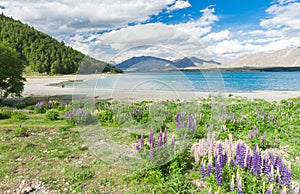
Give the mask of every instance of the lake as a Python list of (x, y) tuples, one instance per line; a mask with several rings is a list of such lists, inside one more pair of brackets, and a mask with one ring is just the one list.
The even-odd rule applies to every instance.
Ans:
[(216, 72), (149, 72), (145, 73), (127, 73), (120, 75), (107, 75), (103, 74), (94, 79), (88, 79), (82, 82), (69, 83), (65, 83), (65, 87), (85, 88), (127, 90), (140, 90), (175, 91), (188, 91), (211, 92), (217, 91), (230, 92), (240, 92), (263, 91), (267, 90), (280, 91), (300, 91), (300, 72), (224, 72), (220, 73)]

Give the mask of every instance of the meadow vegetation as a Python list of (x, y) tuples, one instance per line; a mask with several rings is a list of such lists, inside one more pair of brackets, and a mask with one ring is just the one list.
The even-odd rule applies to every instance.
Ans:
[[(52, 101), (42, 101), (31, 103), (4, 105), (0, 106), (0, 192), (14, 192), (21, 191), (25, 179), (33, 191), (39, 191), (30, 182), (40, 181), (47, 191), (66, 193), (216, 193), (299, 193), (300, 179), (300, 99), (296, 98), (284, 100), (277, 102), (268, 102), (264, 100), (249, 100), (237, 97), (215, 98), (211, 97), (184, 102), (177, 100), (157, 102), (147, 101), (132, 102), (106, 101), (91, 103), (84, 103)], [(99, 129), (112, 139), (111, 140), (131, 149), (140, 160), (132, 167), (130, 162), (119, 163), (103, 158), (91, 151), (91, 145), (81, 136), (84, 130), (89, 132)], [(96, 136), (100, 133), (91, 133)]]

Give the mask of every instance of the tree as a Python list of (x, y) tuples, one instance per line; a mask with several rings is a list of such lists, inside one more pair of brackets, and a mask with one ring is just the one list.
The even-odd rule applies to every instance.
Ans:
[(24, 88), (24, 84), (25, 78), (22, 77), (22, 75), (24, 67), (23, 63), (18, 57), (18, 53), (14, 50), (13, 49), (2, 44), (0, 44), (0, 97), (6, 97), (10, 94), (13, 96), (21, 96), (21, 94)]

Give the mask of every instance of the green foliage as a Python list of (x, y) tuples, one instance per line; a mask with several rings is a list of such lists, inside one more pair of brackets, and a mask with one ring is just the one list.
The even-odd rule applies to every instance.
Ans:
[[(11, 48), (4, 45), (0, 43), (0, 97), (6, 97), (10, 94), (13, 96), (21, 96), (21, 94), (23, 90), (25, 78), (22, 77), (23, 69), (23, 62), (17, 57), (19, 57), (17, 52)], [(0, 19), (0, 23), (2, 22)]]
[(0, 42), (3, 42), (16, 50), (20, 54), (19, 58), (26, 62), (32, 71), (41, 73), (54, 74), (71, 74), (76, 73), (81, 64), (80, 73), (96, 73), (107, 72), (118, 73), (120, 70), (110, 66), (107, 63), (101, 62), (86, 56), (82, 53), (72, 48), (65, 45), (64, 42), (59, 42), (50, 36), (34, 29), (34, 28), (1, 14), (0, 17)]
[(74, 182), (78, 182), (88, 180), (94, 177), (95, 176), (95, 172), (91, 171), (81, 171), (83, 172), (78, 172), (74, 173), (73, 178), (72, 176), (72, 181)]
[(58, 120), (59, 118), (59, 112), (57, 110), (53, 110), (49, 109), (51, 110), (47, 110), (45, 115), (45, 119), (48, 120)]
[(26, 114), (22, 112), (16, 111), (12, 111), (11, 114), (11, 119), (14, 120), (26, 120), (27, 118)]
[(19, 137), (25, 137), (29, 136), (29, 130), (26, 128), (21, 126), (17, 128), (17, 130), (16, 128), (14, 132), (14, 136)]

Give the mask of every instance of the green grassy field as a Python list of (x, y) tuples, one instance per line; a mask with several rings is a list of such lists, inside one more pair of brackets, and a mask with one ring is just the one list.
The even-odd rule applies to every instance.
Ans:
[[(241, 98), (229, 98), (216, 99), (201, 99), (188, 102), (171, 101), (159, 102), (138, 102), (127, 104), (116, 102), (103, 101), (92, 106), (80, 103), (71, 104), (67, 106), (59, 102), (53, 102), (48, 106), (36, 106), (28, 104), (23, 107), (14, 104), (16, 108), (4, 106), (0, 107), (0, 193), (16, 193), (24, 188), (24, 179), (27, 186), (31, 187), (32, 191), (42, 189), (34, 187), (33, 182), (38, 181), (44, 184), (43, 190), (55, 193), (179, 193), (207, 193), (209, 189), (221, 193), (237, 193), (237, 183), (233, 184), (235, 188), (232, 192), (229, 188), (231, 175), (235, 175), (238, 168), (242, 178), (242, 193), (265, 193), (268, 188), (273, 187), (273, 193), (280, 193), (285, 187), (288, 193), (298, 192), (300, 177), (300, 99), (291, 99), (278, 102), (267, 102), (263, 100), (252, 101)], [(249, 170), (234, 166), (223, 166), (223, 186), (218, 186), (214, 175), (207, 176), (206, 181), (202, 180), (200, 166), (202, 161), (208, 163), (209, 157), (200, 155), (200, 162), (195, 162), (191, 147), (201, 139), (206, 137), (208, 133), (213, 131), (216, 133), (215, 139), (224, 141), (231, 133), (234, 142), (241, 140), (251, 149), (257, 144), (262, 153), (272, 153), (282, 155), (288, 169), (292, 170), (292, 179), (289, 185), (284, 186), (279, 183), (268, 182), (266, 175), (254, 176)], [(198, 115), (192, 120), (196, 122), (196, 127), (192, 134), (185, 142), (186, 146), (169, 161), (155, 166), (150, 169), (134, 170), (102, 158), (98, 156), (89, 150), (90, 146), (82, 136), (82, 129), (95, 130), (99, 129), (112, 141), (135, 149), (136, 138), (140, 139), (140, 133), (144, 134), (145, 142), (143, 149), (148, 155), (149, 147), (149, 129), (154, 129), (156, 141), (160, 130), (169, 132), (168, 147), (171, 143), (171, 134), (179, 136), (177, 132), (178, 125), (174, 116), (178, 113), (184, 113), (188, 117), (192, 114)], [(84, 111), (84, 116), (69, 117), (65, 115), (77, 109)], [(256, 128), (259, 133), (248, 137)], [(147, 157), (145, 161), (151, 163), (151, 157)], [(155, 150), (154, 155), (159, 154), (159, 150)]]

